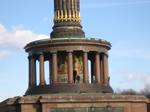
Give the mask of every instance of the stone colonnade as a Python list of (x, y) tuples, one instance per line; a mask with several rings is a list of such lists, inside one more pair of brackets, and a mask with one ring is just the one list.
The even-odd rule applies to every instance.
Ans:
[[(105, 53), (92, 52), (92, 54), (91, 54), (88, 52), (83, 52), (83, 83), (89, 83), (89, 71), (88, 60), (92, 61), (91, 62), (91, 83), (96, 83), (104, 85), (107, 85), (108, 83), (108, 63), (108, 55)], [(45, 79), (44, 62), (46, 60), (44, 55), (45, 55), (44, 53), (40, 53), (37, 55), (31, 55), (28, 57), (29, 61), (29, 87), (37, 86), (37, 81), (36, 64), (37, 59), (39, 62), (39, 85), (41, 86), (46, 85)], [(57, 63), (58, 63), (57, 56), (58, 56), (57, 52), (52, 52), (50, 53), (49, 54), (49, 60), (48, 58), (49, 64), (50, 84), (53, 84), (58, 83), (57, 80), (58, 76), (57, 78), (58, 73), (57, 75), (58, 68)], [(73, 57), (74, 53), (73, 52), (69, 52), (67, 53), (68, 57), (68, 83), (73, 83)], [(89, 57), (89, 54), (92, 55), (90, 59)]]

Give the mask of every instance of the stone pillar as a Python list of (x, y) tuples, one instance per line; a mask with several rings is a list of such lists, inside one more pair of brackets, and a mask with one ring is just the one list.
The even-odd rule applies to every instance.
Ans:
[(31, 84), (32, 86), (36, 86), (36, 61), (35, 57), (32, 56), (31, 59), (31, 64), (32, 68), (31, 66), (32, 71), (31, 69), (32, 73), (32, 80)]
[(42, 54), (41, 53), (39, 57), (39, 61), (40, 65), (39, 63), (40, 67), (40, 85), (45, 85), (45, 81), (44, 70), (44, 55)]
[(96, 69), (96, 82), (99, 83), (100, 83), (100, 57), (99, 53), (96, 53), (95, 57)]
[(49, 84), (53, 83), (52, 82), (52, 60), (50, 56), (49, 58)]
[(106, 84), (107, 86), (108, 82), (109, 73), (108, 66), (108, 56), (105, 52), (105, 54), (103, 54), (103, 64), (104, 78), (104, 84)]
[(29, 56), (28, 58), (29, 62), (29, 87), (34, 86), (36, 86), (36, 60), (33, 56)]
[(68, 55), (68, 83), (73, 83), (73, 57), (72, 52), (69, 52)]
[(94, 83), (95, 81), (94, 77), (95, 75), (95, 66), (93, 58), (91, 61), (91, 83)]
[(29, 71), (28, 81), (29, 83), (28, 84), (28, 88), (32, 87), (31, 86), (31, 75), (32, 75), (31, 71), (32, 73), (31, 68), (31, 56), (28, 56), (29, 69), (28, 67)]
[(53, 77), (52, 75), (52, 81), (53, 83), (57, 83), (57, 52), (53, 52), (52, 55), (52, 73)]
[(101, 84), (104, 84), (104, 68), (103, 64), (104, 66), (103, 53), (101, 53), (100, 56), (100, 71), (101, 77), (100, 75)]
[(88, 71), (88, 53), (86, 52), (84, 52), (83, 57), (83, 75), (84, 75), (83, 79), (84, 83), (88, 83), (89, 82)]

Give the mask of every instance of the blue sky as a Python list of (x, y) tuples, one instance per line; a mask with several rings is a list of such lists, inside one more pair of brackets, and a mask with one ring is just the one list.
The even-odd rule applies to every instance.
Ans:
[[(81, 0), (81, 10), (82, 24), (87, 37), (104, 38), (112, 43), (112, 48), (109, 54), (109, 68), (111, 80), (111, 84), (114, 89), (120, 88), (121, 89), (133, 88), (139, 90), (143, 88), (145, 84), (150, 84), (150, 43), (150, 13), (149, 15), (150, 7), (150, 0), (86, 0)], [(12, 97), (24, 94), (27, 88), (28, 84), (28, 64), (27, 55), (23, 48), (28, 42), (38, 39), (49, 38), (49, 34), (52, 30), (53, 20), (53, 0), (1, 0), (0, 3), (0, 92), (0, 101), (5, 99), (9, 97)]]

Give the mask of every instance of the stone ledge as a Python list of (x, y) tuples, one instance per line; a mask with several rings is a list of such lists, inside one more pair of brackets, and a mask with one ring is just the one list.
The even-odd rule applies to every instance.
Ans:
[(150, 103), (150, 100), (144, 96), (138, 95), (121, 95), (111, 94), (93, 93), (85, 94), (87, 93), (84, 93), (80, 94), (56, 94), (34, 95), (30, 95), (19, 97), (10, 98), (0, 103), (0, 107), (7, 105), (13, 105), (20, 104), (25, 103), (23, 104), (38, 103), (66, 103), (64, 102), (71, 103), (80, 103), (84, 102), (89, 103), (87, 102), (91, 103), (94, 102), (98, 103), (107, 102), (127, 102), (138, 103), (142, 102), (146, 103)]
[(88, 103), (95, 102), (99, 103), (104, 102), (131, 102), (136, 103), (143, 102), (148, 103), (149, 101), (145, 96), (135, 95), (123, 95), (107, 94), (96, 94), (93, 93), (89, 94), (57, 94), (45, 95), (39, 96), (41, 95), (29, 96), (25, 96), (21, 98), (20, 97), (19, 103), (35, 103), (39, 102), (44, 103), (66, 103), (64, 102), (69, 103), (80, 103), (84, 102)]
[(102, 39), (90, 38), (75, 38), (71, 37), (73, 38), (62, 38), (58, 39), (60, 38), (56, 39), (47, 39), (37, 40), (29, 43), (24, 47), (26, 50), (34, 46), (34, 47), (37, 46), (41, 45), (54, 44), (63, 44), (61, 43), (67, 44), (65, 43), (69, 44), (68, 43), (74, 44), (72, 43), (77, 43), (84, 44), (82, 43), (88, 44), (86, 43), (91, 44), (92, 44), (92, 43), (96, 45), (97, 44), (99, 44), (109, 47), (110, 50), (111, 46), (111, 43), (107, 41)]

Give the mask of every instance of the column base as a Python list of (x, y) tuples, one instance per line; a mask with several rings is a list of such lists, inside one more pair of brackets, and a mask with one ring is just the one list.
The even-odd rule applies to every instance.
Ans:
[(55, 84), (42, 86), (44, 85), (42, 85), (34, 87), (28, 89), (25, 94), (27, 95), (31, 95), (32, 93), (32, 95), (45, 94), (61, 93), (113, 93), (113, 89), (109, 86), (107, 86), (99, 84), (68, 84), (62, 83), (59, 83)]
[(45, 80), (44, 82), (42, 82), (38, 85), (42, 86), (45, 86), (46, 84)]

